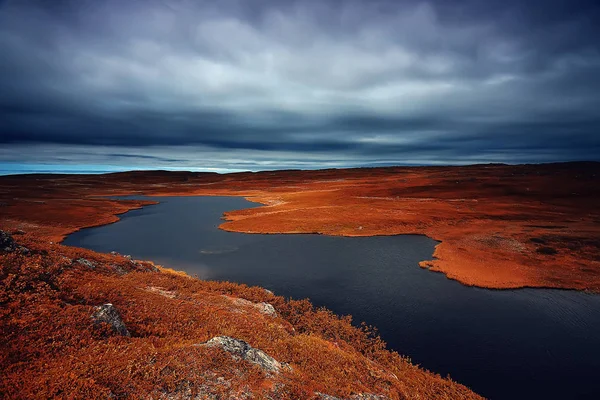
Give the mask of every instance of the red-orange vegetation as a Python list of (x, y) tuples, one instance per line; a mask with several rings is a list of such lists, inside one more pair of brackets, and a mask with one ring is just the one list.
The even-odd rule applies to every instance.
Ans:
[[(323, 309), (315, 309), (307, 300), (287, 301), (260, 288), (224, 282), (203, 281), (155, 267), (150, 263), (132, 261), (119, 255), (104, 255), (58, 245), (40, 249), (36, 243), (25, 239), (20, 243), (29, 247), (30, 253), (14, 251), (0, 255), (0, 311), (0, 334), (2, 338), (0, 357), (0, 398), (192, 398), (196, 395), (215, 396), (206, 398), (240, 398), (251, 392), (255, 398), (315, 398), (316, 392), (345, 397), (359, 393), (376, 393), (392, 398), (479, 398), (463, 386), (420, 369), (401, 356), (385, 349), (385, 344), (367, 328), (358, 328), (351, 325), (349, 318), (340, 318)], [(277, 374), (269, 374), (251, 363), (235, 359), (221, 350), (198, 345), (216, 336), (229, 336), (243, 340), (291, 367)], [(111, 302), (118, 310), (132, 337), (117, 336), (108, 326), (95, 324), (91, 317), (95, 306)], [(265, 301), (275, 307), (277, 315), (265, 315), (251, 305)], [(93, 268), (78, 262), (84, 256)]]

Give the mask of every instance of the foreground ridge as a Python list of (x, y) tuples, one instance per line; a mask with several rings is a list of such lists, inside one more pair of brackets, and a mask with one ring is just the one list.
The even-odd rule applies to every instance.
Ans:
[(202, 281), (174, 271), (118, 254), (104, 254), (58, 245), (43, 246), (24, 233), (16, 241), (11, 234), (1, 232), (9, 245), (0, 249), (0, 301), (3, 305), (0, 332), (3, 338), (0, 364), (0, 398), (68, 398), (246, 399), (327, 399), (481, 398), (462, 385), (420, 369), (407, 359), (385, 349), (385, 344), (367, 328), (358, 329), (350, 324), (350, 318), (341, 318), (324, 309), (316, 309), (306, 300), (286, 300), (261, 288), (222, 282)]

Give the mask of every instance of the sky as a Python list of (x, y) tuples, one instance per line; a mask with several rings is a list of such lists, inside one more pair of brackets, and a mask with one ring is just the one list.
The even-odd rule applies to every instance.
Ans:
[(0, 173), (33, 172), (99, 172), (138, 169), (165, 169), (224, 172), (228, 171), (402, 165), (445, 165), (486, 163), (530, 163), (600, 159), (600, 2), (577, 0), (428, 0), (309, 0), (301, 1), (265, 0), (0, 0)]

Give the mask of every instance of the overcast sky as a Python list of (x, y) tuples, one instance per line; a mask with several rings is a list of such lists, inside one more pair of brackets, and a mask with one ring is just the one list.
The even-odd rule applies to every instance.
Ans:
[(517, 163), (600, 159), (600, 2), (572, 0), (433, 0), (354, 0), (261, 1), (243, 0), (0, 0), (0, 171), (65, 169), (74, 171), (156, 168), (224, 171), (417, 164)]

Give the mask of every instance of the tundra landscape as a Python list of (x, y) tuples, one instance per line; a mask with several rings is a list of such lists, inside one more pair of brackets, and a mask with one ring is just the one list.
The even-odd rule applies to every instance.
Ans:
[(287, 300), (261, 288), (226, 282), (203, 281), (146, 260), (140, 261), (118, 254), (104, 254), (59, 244), (65, 236), (82, 228), (117, 222), (120, 214), (152, 202), (111, 199), (115, 196), (142, 194), (150, 196), (244, 196), (264, 206), (226, 213), (221, 229), (249, 233), (311, 233), (352, 236), (423, 234), (440, 241), (432, 260), (422, 260), (421, 267), (468, 285), (490, 288), (551, 287), (597, 292), (600, 287), (599, 215), (597, 210), (599, 165), (593, 162), (544, 165), (392, 168), (226, 174), (184, 173), (154, 171), (93, 175), (29, 175), (0, 177), (0, 220), (3, 232), (1, 261), (2, 347), (0, 393), (7, 398), (103, 398), (112, 397), (195, 398), (336, 398), (480, 398), (460, 384), (413, 365), (410, 360), (389, 349), (370, 327), (351, 324), (351, 317), (339, 317), (304, 300)]
[(600, 193), (600, 1), (589, 0), (0, 0), (0, 399), (288, 400), (600, 399)]

